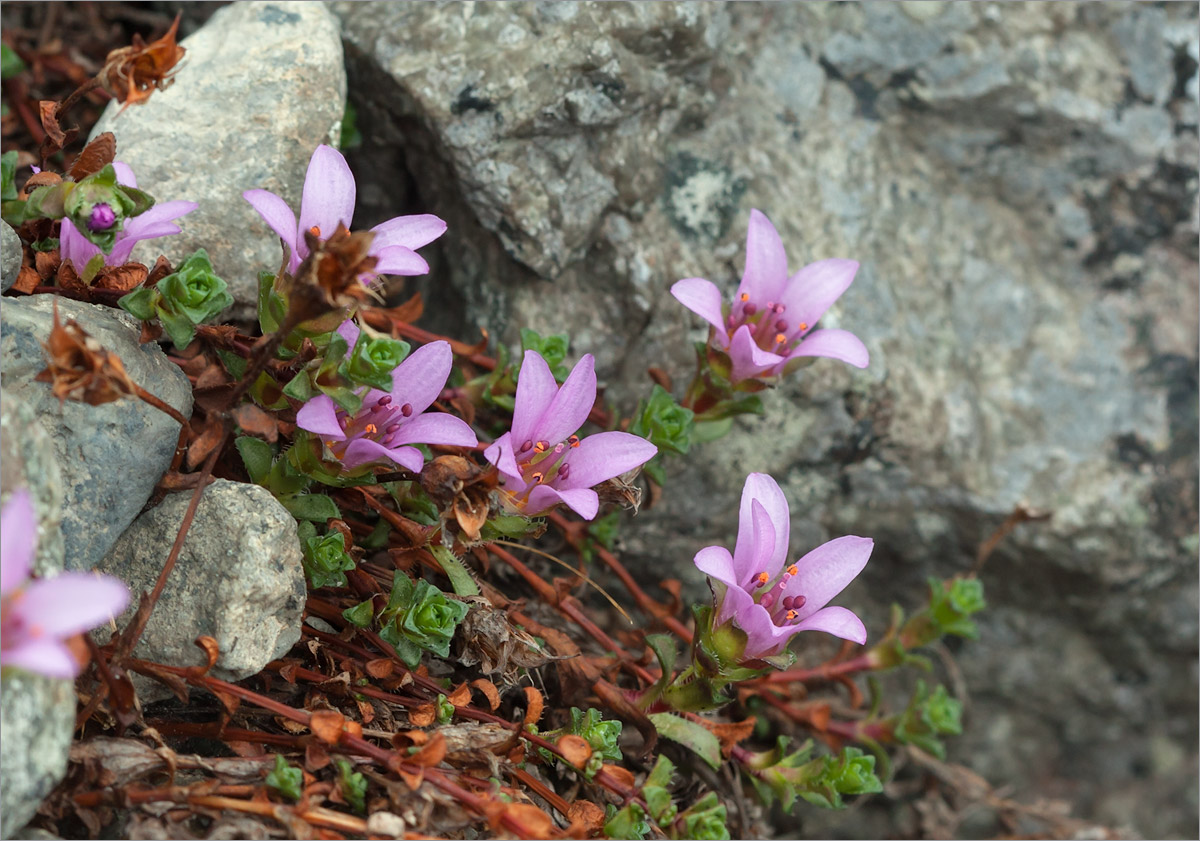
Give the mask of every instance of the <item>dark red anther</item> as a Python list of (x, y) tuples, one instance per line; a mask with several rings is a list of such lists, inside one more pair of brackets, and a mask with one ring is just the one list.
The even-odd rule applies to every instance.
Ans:
[(411, 417), (413, 413), (413, 407), (411, 403), (406, 403), (401, 406), (400, 410), (403, 417)]

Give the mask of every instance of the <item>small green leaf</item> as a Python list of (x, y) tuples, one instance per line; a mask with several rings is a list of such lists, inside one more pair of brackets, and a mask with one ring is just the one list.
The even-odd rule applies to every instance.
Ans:
[(339, 773), (339, 789), (344, 798), (358, 814), (366, 814), (365, 797), (367, 790), (368, 783), (363, 774), (353, 771), (350, 762), (344, 759), (335, 760)]
[(306, 370), (301, 370), (288, 382), (283, 389), (283, 393), (287, 396), (295, 400), (302, 401), (307, 401), (317, 394), (312, 387), (309, 374)]
[(271, 470), (274, 458), (274, 454), (269, 444), (259, 439), (249, 436), (241, 436), (235, 439), (235, 444), (253, 484), (264, 485)]
[(340, 510), (330, 497), (320, 493), (311, 493), (282, 498), (281, 502), (296, 519), (323, 523), (332, 518), (340, 518)]
[(154, 288), (140, 287), (121, 297), (118, 301), (119, 306), (141, 321), (149, 321), (155, 318), (155, 310), (154, 306), (158, 297), (158, 293)]
[(356, 626), (362, 628), (369, 627), (374, 617), (373, 600), (369, 599), (365, 601), (342, 611), (342, 615), (347, 621)]
[(0, 78), (7, 80), (25, 71), (26, 67), (24, 62), (16, 52), (7, 43), (0, 45)]
[(429, 549), (449, 578), (454, 592), (461, 596), (475, 596), (480, 594), (480, 590), (462, 561), (458, 558), (445, 546), (433, 546)]
[(661, 736), (681, 744), (693, 751), (714, 769), (719, 768), (721, 761), (721, 753), (719, 740), (711, 731), (699, 724), (671, 713), (653, 713), (649, 717)]

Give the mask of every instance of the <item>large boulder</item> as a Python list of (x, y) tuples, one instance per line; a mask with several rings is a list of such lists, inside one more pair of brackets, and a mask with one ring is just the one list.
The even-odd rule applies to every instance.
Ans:
[(872, 535), (878, 548), (863, 580), (845, 595), (879, 635), (891, 600), (919, 603), (926, 578), (968, 569), (979, 546), (1019, 504), (1052, 516), (1017, 527), (982, 569), (992, 607), (982, 620), (982, 639), (959, 654), (974, 705), (955, 756), (1023, 795), (1064, 794), (1088, 817), (1167, 835), (1196, 833), (1197, 443), (1196, 7), (1170, 4), (400, 4), (381, 6), (340, 3), (351, 85), (369, 134), (350, 160), (359, 172), (383, 173), (362, 196), (370, 222), (399, 212), (434, 211), (450, 222), (438, 271), (425, 286), (432, 323), (459, 331), (463, 320), (515, 345), (519, 327), (571, 333), (574, 353), (594, 352), (609, 395), (627, 410), (646, 389), (649, 364), (674, 372), (678, 394), (692, 370), (690, 342), (705, 331), (666, 291), (678, 278), (703, 275), (731, 290), (741, 272), (747, 212), (757, 206), (777, 224), (794, 268), (821, 257), (860, 259), (859, 279), (824, 321), (860, 334), (873, 354), (866, 372), (822, 360), (768, 396), (766, 417), (740, 420), (729, 437), (700, 448), (673, 469), (667, 495), (624, 536), (632, 567), (683, 578), (704, 594), (690, 558), (701, 545), (732, 540), (742, 478), (752, 469), (773, 473), (792, 501), (795, 551), (842, 533)]
[(181, 42), (188, 52), (171, 88), (154, 94), (145, 104), (123, 110), (117, 102), (109, 106), (92, 133), (115, 132), (118, 159), (130, 164), (142, 187), (161, 201), (190, 199), (201, 206), (182, 220), (183, 233), (137, 246), (135, 256), (151, 262), (160, 251), (176, 265), (196, 248), (207, 248), (216, 273), (227, 281), (236, 303), (227, 316), (253, 321), (258, 271), (278, 269), (281, 257), (278, 239), (241, 196), (246, 189), (261, 188), (277, 193), (298, 210), (307, 163), (317, 144), (338, 142), (345, 103), (346, 81), (337, 23), (321, 3), (257, 2), (234, 3), (219, 9), (203, 27)]
[[(160, 410), (133, 396), (95, 406), (71, 400), (60, 402), (51, 392), (50, 385), (34, 379), (47, 366), (43, 345), (52, 330), (55, 303), (62, 323), (73, 319), (103, 347), (119, 356), (132, 381), (186, 415), (191, 412), (192, 396), (189, 380), (155, 343), (139, 344), (140, 323), (123, 311), (45, 294), (21, 298), (5, 298), (0, 309), (0, 378), (6, 395), (25, 405), (50, 438), (62, 478), (62, 544), (66, 569), (92, 569), (141, 510), (173, 458), (180, 433), (179, 423)], [(48, 475), (29, 480), (34, 487), (53, 481)], [(40, 458), (33, 450), (27, 457)]]

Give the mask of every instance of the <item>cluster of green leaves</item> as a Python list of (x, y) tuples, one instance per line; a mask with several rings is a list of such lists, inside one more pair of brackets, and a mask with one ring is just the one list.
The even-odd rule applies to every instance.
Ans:
[(118, 302), (121, 307), (142, 321), (149, 321), (157, 317), (174, 345), (179, 348), (187, 346), (193, 339), (198, 325), (214, 317), (234, 302), (227, 289), (227, 283), (215, 274), (206, 250), (199, 249), (183, 261), (177, 270), (163, 278), (153, 287), (141, 287), (122, 297)]
[(368, 782), (362, 773), (353, 771), (353, 767), (349, 761), (343, 758), (337, 758), (336, 763), (338, 770), (338, 786), (343, 797), (356, 813), (362, 815), (366, 815), (366, 797)]
[(931, 667), (926, 657), (911, 653), (916, 649), (949, 635), (974, 639), (978, 637), (978, 629), (971, 616), (986, 608), (982, 582), (973, 577), (956, 577), (945, 581), (934, 578), (929, 579), (929, 604), (905, 622), (903, 610), (897, 605), (893, 605), (891, 622), (888, 632), (867, 654), (876, 668), (889, 668), (904, 664), (914, 664), (929, 671)]
[[(401, 571), (394, 572), (392, 591), (387, 604), (379, 614), (380, 636), (394, 648), (398, 656), (410, 667), (415, 667), (419, 662), (423, 651), (427, 650), (443, 657), (449, 656), (449, 647), (457, 628), (470, 610), (466, 603), (451, 598), (424, 579), (414, 581)], [(343, 611), (343, 616), (352, 623), (366, 628), (374, 618), (373, 603), (369, 600)]]
[(774, 750), (751, 755), (749, 778), (764, 801), (769, 805), (776, 796), (785, 810), (790, 810), (797, 797), (821, 807), (839, 809), (845, 806), (843, 796), (882, 792), (882, 784), (875, 772), (876, 758), (855, 747), (845, 747), (839, 753), (811, 757), (813, 745), (810, 739), (797, 750), (789, 753), (787, 737), (780, 736)]
[(290, 766), (281, 754), (276, 754), (274, 768), (265, 779), (265, 785), (277, 791), (283, 796), (293, 801), (298, 801), (302, 795), (303, 781), (303, 772), (301, 768)]
[(685, 455), (690, 447), (694, 416), (692, 411), (679, 405), (669, 392), (656, 383), (648, 400), (639, 404), (633, 416), (633, 421), (628, 430), (632, 434), (645, 438), (658, 447), (659, 453), (642, 468), (659, 485), (665, 484), (665, 473), (661, 463), (666, 453)]
[(962, 731), (961, 717), (962, 703), (950, 696), (945, 687), (939, 684), (931, 694), (923, 681), (918, 680), (912, 697), (906, 709), (885, 721), (895, 741), (902, 744), (912, 744), (940, 758), (945, 758), (945, 748), (939, 737), (945, 735), (959, 735)]
[(346, 550), (344, 535), (339, 530), (332, 530), (323, 535), (318, 535), (314, 524), (306, 519), (299, 523), (298, 532), (302, 550), (304, 570), (312, 586), (316, 588), (327, 586), (344, 586), (348, 583), (344, 572), (355, 569), (355, 561)]
[(333, 518), (340, 518), (340, 511), (332, 498), (324, 494), (305, 492), (311, 483), (310, 478), (295, 465), (302, 450), (295, 446), (280, 455), (275, 447), (262, 440), (248, 436), (241, 436), (234, 441), (252, 482), (268, 489), (296, 519), (322, 523)]
[[(622, 723), (618, 720), (605, 720), (599, 710), (590, 708), (585, 711), (575, 707), (570, 707), (570, 721), (566, 726), (542, 733), (544, 737), (553, 741), (568, 734), (582, 737), (592, 749), (592, 754), (583, 770), (590, 780), (606, 761), (617, 762), (623, 758), (618, 742), (622, 731)], [(553, 762), (556, 757), (548, 751), (539, 747), (539, 752), (546, 762)]]
[[(299, 401), (306, 401), (323, 392), (351, 415), (361, 410), (365, 386), (389, 392), (393, 389), (392, 372), (407, 356), (411, 348), (409, 343), (384, 336), (371, 336), (361, 329), (354, 345), (350, 347), (344, 337), (335, 331), (314, 337), (312, 342), (325, 353), (298, 371), (283, 389), (285, 395)], [(281, 356), (288, 358), (292, 352), (281, 347)]]
[(660, 755), (642, 787), (642, 794), (650, 813), (638, 803), (633, 802), (620, 809), (610, 805), (604, 830), (606, 836), (613, 839), (644, 838), (651, 832), (650, 819), (671, 839), (729, 839), (726, 809), (715, 792), (710, 792), (681, 814), (669, 791), (675, 767), (666, 756)]

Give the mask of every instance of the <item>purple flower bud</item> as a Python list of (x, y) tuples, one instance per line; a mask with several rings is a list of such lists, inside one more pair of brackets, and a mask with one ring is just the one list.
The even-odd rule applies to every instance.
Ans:
[(90, 231), (95, 232), (105, 231), (111, 228), (116, 222), (116, 213), (109, 204), (103, 202), (94, 205), (88, 220), (87, 225)]

